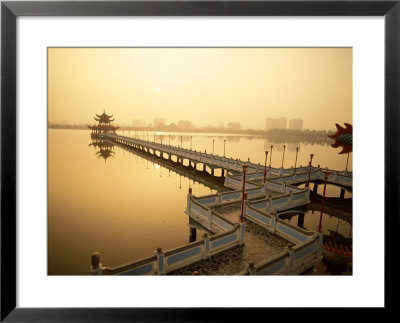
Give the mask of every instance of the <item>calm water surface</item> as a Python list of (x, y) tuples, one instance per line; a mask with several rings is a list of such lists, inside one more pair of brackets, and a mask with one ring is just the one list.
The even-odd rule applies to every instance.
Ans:
[[(189, 220), (185, 212), (188, 188), (192, 187), (194, 196), (216, 193), (213, 189), (176, 173), (146, 159), (114, 146), (111, 153), (102, 151), (99, 147), (91, 145), (90, 132), (83, 130), (63, 130), (49, 129), (48, 156), (48, 275), (86, 275), (90, 273), (90, 256), (93, 251), (101, 252), (103, 266), (115, 266), (151, 255), (158, 246), (166, 250), (188, 243), (190, 237)], [(273, 142), (257, 137), (214, 134), (169, 134), (137, 132), (129, 132), (130, 136), (175, 145), (222, 155), (235, 158), (247, 160), (264, 165), (264, 150), (270, 150), (270, 145), (274, 145), (272, 156), (272, 167), (281, 167), (284, 142), (280, 143)], [(298, 166), (308, 164), (310, 153), (314, 153), (313, 165), (341, 170), (345, 170), (347, 155), (338, 155), (339, 150), (328, 145), (295, 143), (286, 143), (287, 147), (283, 163), (285, 168), (294, 166), (296, 147), (300, 148), (297, 161)], [(329, 235), (331, 231), (335, 231), (346, 237), (351, 237), (351, 225), (346, 221), (324, 214), (322, 224), (324, 234)], [(314, 231), (319, 224), (320, 212), (309, 211), (304, 220), (304, 227)], [(341, 189), (328, 185), (326, 196), (338, 197)], [(352, 155), (350, 155), (348, 170), (352, 169)], [(287, 220), (296, 224), (297, 216)], [(197, 240), (203, 235), (198, 231)], [(351, 193), (346, 193), (345, 198), (350, 197)], [(217, 189), (219, 184), (214, 184), (213, 188)], [(317, 192), (322, 193), (322, 185)]]

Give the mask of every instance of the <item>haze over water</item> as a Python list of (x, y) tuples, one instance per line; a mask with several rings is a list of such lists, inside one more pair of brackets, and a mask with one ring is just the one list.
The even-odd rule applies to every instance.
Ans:
[(114, 114), (119, 125), (132, 125), (132, 119), (139, 119), (152, 124), (155, 117), (163, 117), (168, 124), (182, 119), (191, 121), (197, 126), (233, 122), (240, 122), (243, 129), (265, 129), (265, 118), (300, 118), (304, 120), (303, 129), (318, 130), (335, 130), (335, 123), (352, 123), (352, 66), (352, 48), (48, 48), (49, 122), (76, 124), (92, 124), (94, 113), (102, 113), (104, 108), (108, 114)]
[[(138, 120), (148, 127), (162, 118), (167, 127), (180, 121), (190, 121), (196, 128), (239, 123), (242, 129), (266, 130), (266, 118), (299, 118), (303, 120), (303, 129), (323, 131), (335, 130), (335, 124), (352, 123), (352, 67), (352, 48), (48, 48), (48, 124), (90, 125), (94, 123), (93, 117), (104, 112), (115, 117), (114, 126), (132, 127)], [(100, 251), (103, 265), (111, 267), (151, 255), (158, 246), (168, 250), (189, 242), (188, 216), (184, 213), (189, 185), (196, 196), (215, 193), (214, 190), (115, 146), (112, 155), (105, 160), (98, 154), (100, 147), (88, 146), (92, 142), (89, 130), (48, 130), (48, 273), (58, 275), (87, 275), (90, 270), (90, 256), (93, 251)], [(326, 143), (288, 142), (283, 136), (265, 137), (201, 133), (160, 133), (137, 131), (137, 137), (207, 152), (265, 165), (265, 150), (269, 151), (267, 165), (272, 161), (272, 167), (281, 167), (284, 143), (286, 147), (283, 168), (289, 168), (295, 164), (296, 147), (300, 147), (296, 166), (308, 165), (310, 153), (314, 153), (313, 165), (339, 170), (345, 170), (347, 157)], [(328, 216), (323, 218), (324, 235), (336, 230), (346, 237), (351, 237), (351, 226)], [(303, 226), (314, 231), (319, 220), (318, 211), (306, 216)], [(327, 196), (339, 197), (339, 189), (328, 185)], [(349, 154), (348, 171), (352, 170), (352, 154)], [(214, 189), (223, 189), (213, 184)], [(272, 159), (270, 149), (273, 144)], [(197, 239), (203, 234), (198, 232)]]

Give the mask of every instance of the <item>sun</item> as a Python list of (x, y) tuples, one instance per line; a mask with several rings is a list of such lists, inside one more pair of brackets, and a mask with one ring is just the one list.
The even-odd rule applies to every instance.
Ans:
[(160, 87), (156, 87), (155, 90), (157, 92), (161, 91), (160, 90)]

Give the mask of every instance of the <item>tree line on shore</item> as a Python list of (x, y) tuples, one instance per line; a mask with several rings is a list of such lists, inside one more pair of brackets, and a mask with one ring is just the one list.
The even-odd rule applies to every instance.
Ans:
[[(286, 141), (297, 142), (323, 143), (333, 141), (327, 136), (334, 134), (334, 131), (321, 130), (323, 131), (312, 130), (271, 129), (267, 131), (266, 130), (250, 129), (235, 129), (223, 128), (215, 126), (207, 126), (202, 128), (184, 129), (177, 126), (171, 127), (168, 125), (160, 127), (152, 127), (148, 126), (142, 127), (126, 126), (122, 126), (118, 129), (122, 131), (155, 132), (180, 132), (203, 133), (217, 133), (233, 135), (241, 135), (263, 137), (268, 138), (277, 143)], [(71, 124), (49, 123), (48, 128), (51, 129), (88, 129), (88, 124)]]

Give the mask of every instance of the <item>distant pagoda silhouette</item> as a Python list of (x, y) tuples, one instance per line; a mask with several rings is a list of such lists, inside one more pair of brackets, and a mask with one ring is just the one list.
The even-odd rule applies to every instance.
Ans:
[(118, 128), (119, 130), (119, 127), (114, 126), (110, 123), (114, 121), (114, 119), (112, 119), (113, 115), (107, 115), (104, 109), (103, 114), (99, 115), (97, 113), (93, 120), (99, 121), (98, 122), (97, 126), (96, 124), (88, 126), (92, 131), (91, 133), (93, 137), (103, 133), (115, 133)]

